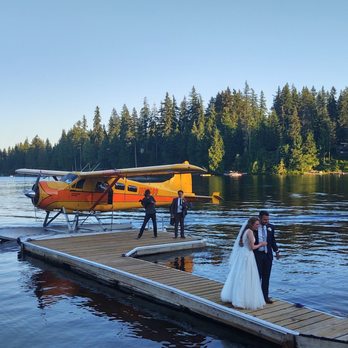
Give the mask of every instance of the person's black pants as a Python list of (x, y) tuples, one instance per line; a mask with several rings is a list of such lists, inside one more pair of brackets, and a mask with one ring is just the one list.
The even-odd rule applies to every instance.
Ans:
[(255, 251), (254, 253), (260, 278), (261, 282), (261, 286), (262, 290), (265, 300), (269, 298), (269, 284), (272, 265), (272, 258), (266, 253), (262, 251)]
[(142, 235), (146, 226), (146, 225), (151, 218), (153, 225), (154, 237), (157, 237), (157, 228), (156, 213), (152, 213), (154, 214), (146, 214), (142, 225), (138, 235), (138, 237), (139, 239)]
[(174, 217), (175, 221), (174, 227), (175, 237), (179, 236), (178, 235), (178, 227), (180, 223), (180, 236), (183, 237), (184, 237), (184, 217), (183, 213), (176, 213)]

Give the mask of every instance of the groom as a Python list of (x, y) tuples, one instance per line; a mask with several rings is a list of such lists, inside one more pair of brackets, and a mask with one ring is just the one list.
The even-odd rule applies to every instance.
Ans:
[(280, 256), (278, 246), (277, 246), (274, 234), (274, 225), (269, 223), (269, 213), (266, 211), (260, 211), (259, 216), (260, 221), (260, 225), (257, 231), (254, 231), (255, 239), (255, 244), (265, 241), (267, 242), (267, 246), (260, 247), (254, 251), (256, 261), (261, 282), (262, 291), (264, 296), (265, 302), (269, 304), (274, 303), (269, 297), (269, 283), (273, 259), (273, 250), (276, 254), (276, 258), (279, 259)]

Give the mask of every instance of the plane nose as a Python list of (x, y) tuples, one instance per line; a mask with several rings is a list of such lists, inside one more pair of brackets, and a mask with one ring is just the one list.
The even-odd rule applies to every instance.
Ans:
[(34, 206), (38, 206), (37, 205), (39, 201), (40, 195), (40, 184), (37, 180), (32, 187), (32, 188), (25, 191), (24, 194), (26, 197), (30, 198)]
[(28, 190), (24, 192), (24, 195), (29, 198), (32, 199), (35, 197), (36, 193), (35, 191), (31, 189), (32, 190)]

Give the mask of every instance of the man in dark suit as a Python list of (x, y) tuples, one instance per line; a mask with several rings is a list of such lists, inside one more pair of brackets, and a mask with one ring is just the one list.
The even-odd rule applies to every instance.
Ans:
[(255, 257), (261, 282), (262, 291), (265, 299), (265, 302), (269, 304), (274, 303), (269, 297), (269, 283), (273, 259), (273, 252), (276, 252), (276, 257), (278, 260), (280, 256), (278, 247), (276, 243), (274, 232), (274, 225), (269, 223), (269, 213), (266, 211), (260, 211), (259, 216), (260, 221), (260, 225), (257, 231), (254, 231), (255, 239), (256, 239), (255, 244), (259, 244), (261, 242), (267, 242), (267, 246), (263, 246), (258, 248), (254, 250)]
[(184, 221), (185, 217), (187, 214), (188, 207), (188, 203), (184, 197), (183, 196), (183, 191), (179, 189), (178, 193), (178, 197), (173, 199), (172, 203), (170, 207), (171, 218), (174, 218), (174, 228), (175, 234), (174, 238), (178, 238), (178, 226), (180, 223), (180, 236), (181, 238), (185, 238), (184, 231)]

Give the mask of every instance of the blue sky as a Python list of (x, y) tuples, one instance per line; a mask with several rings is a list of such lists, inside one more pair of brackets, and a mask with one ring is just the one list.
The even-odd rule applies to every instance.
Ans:
[(119, 112), (123, 104), (139, 109), (145, 96), (150, 104), (159, 104), (167, 91), (179, 101), (188, 95), (193, 84), (206, 102), (219, 91), (228, 87), (242, 90), (246, 80), (258, 94), (263, 89), (270, 107), (276, 89), (287, 82), (300, 89), (304, 86), (329, 89), (333, 86), (340, 90), (348, 86), (348, 2), (344, 0), (309, 0), (305, 1), (257, 0), (244, 1), (224, 0), (129, 0), (125, 1), (55, 0), (0, 0), (0, 121), (1, 126), (0, 149), (24, 141), (27, 136), (30, 141), (37, 134), (43, 139), (48, 138), (54, 143), (59, 139), (62, 129), (70, 129), (74, 123), (85, 115), (91, 126), (95, 106), (100, 106), (103, 122), (107, 123), (114, 106)]

